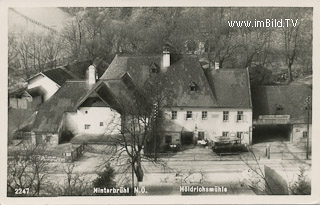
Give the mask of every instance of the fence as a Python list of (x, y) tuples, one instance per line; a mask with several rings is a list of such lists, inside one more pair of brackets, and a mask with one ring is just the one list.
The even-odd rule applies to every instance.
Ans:
[[(158, 153), (157, 156), (161, 159), (165, 161), (236, 161), (242, 159), (251, 160), (253, 159), (251, 153), (247, 152), (240, 153), (236, 153), (224, 155), (219, 155), (213, 152), (211, 153), (205, 153), (201, 152), (197, 153), (181, 153), (177, 152), (179, 153)], [(270, 155), (270, 160), (274, 159), (289, 160), (305, 160), (306, 158), (306, 152), (288, 152), (282, 151), (284, 152), (271, 152)], [(258, 152), (260, 151), (254, 153), (257, 159), (268, 159), (265, 152)], [(311, 159), (311, 153), (309, 153), (309, 159)]]

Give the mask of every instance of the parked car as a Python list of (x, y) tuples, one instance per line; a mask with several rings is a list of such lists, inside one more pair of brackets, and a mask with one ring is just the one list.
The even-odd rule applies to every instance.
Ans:
[(178, 144), (170, 143), (171, 144), (167, 144), (167, 151), (179, 151), (181, 146), (180, 146), (179, 142)]

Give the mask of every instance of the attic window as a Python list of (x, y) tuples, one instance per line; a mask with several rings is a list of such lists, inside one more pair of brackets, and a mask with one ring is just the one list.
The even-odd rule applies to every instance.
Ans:
[(279, 111), (284, 110), (283, 106), (277, 104), (276, 107), (277, 110)]
[(189, 83), (190, 89), (190, 91), (197, 91), (198, 89), (198, 87), (196, 83), (192, 81)]
[(150, 67), (151, 74), (152, 73), (159, 73), (159, 67), (157, 66), (158, 65), (153, 62), (149, 67)]

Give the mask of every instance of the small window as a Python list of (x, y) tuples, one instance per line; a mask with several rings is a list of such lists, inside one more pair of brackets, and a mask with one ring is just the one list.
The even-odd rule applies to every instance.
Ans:
[(195, 82), (191, 81), (189, 85), (190, 87), (190, 91), (196, 91), (197, 89), (197, 84)]
[(276, 104), (276, 109), (279, 111), (284, 110), (283, 106), (278, 104)]
[(186, 119), (192, 119), (192, 111), (187, 111)]
[(225, 122), (229, 120), (229, 111), (223, 111), (223, 121)]
[(157, 66), (158, 65), (153, 62), (150, 66), (151, 73), (158, 73), (159, 71), (159, 67)]
[(202, 111), (202, 120), (206, 120), (207, 118), (207, 111)]
[(86, 130), (90, 129), (90, 125), (89, 124), (85, 124), (84, 126)]
[(172, 136), (170, 135), (166, 135), (165, 142), (168, 144), (172, 143)]
[(204, 140), (204, 132), (203, 131), (199, 131), (198, 134), (198, 140)]
[(104, 126), (104, 123), (102, 122), (100, 122), (100, 126)]
[(88, 114), (88, 111), (85, 111), (85, 114)]
[(174, 119), (172, 120), (177, 119), (177, 111), (172, 111), (172, 117), (170, 118)]
[(303, 138), (306, 138), (308, 136), (308, 132), (306, 131), (304, 131), (303, 134)]
[(242, 121), (244, 117), (243, 116), (243, 111), (238, 111), (237, 117), (237, 121)]
[(222, 136), (227, 137), (229, 133), (230, 132), (222, 132)]

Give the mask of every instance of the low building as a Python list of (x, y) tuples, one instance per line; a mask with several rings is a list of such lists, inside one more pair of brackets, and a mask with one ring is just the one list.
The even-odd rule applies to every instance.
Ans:
[(252, 91), (253, 111), (253, 123), (254, 127), (253, 132), (253, 142), (255, 143), (267, 141), (278, 141), (282, 140), (285, 141), (297, 142), (306, 140), (309, 135), (311, 141), (312, 131), (311, 102), (312, 90), (309, 86), (301, 85), (283, 85), (281, 86), (261, 86), (256, 88)]

